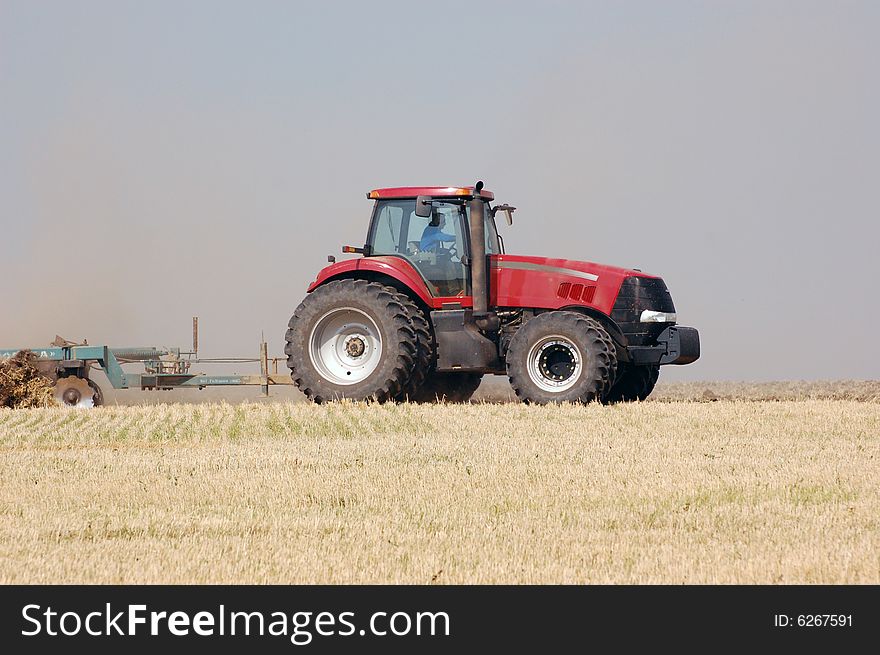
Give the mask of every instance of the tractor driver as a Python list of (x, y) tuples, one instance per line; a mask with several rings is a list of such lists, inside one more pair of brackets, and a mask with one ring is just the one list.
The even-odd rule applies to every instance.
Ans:
[(450, 242), (455, 243), (457, 236), (444, 233), (443, 229), (446, 223), (446, 217), (444, 213), (439, 212), (435, 215), (437, 220), (432, 220), (424, 229), (419, 245), (420, 252), (436, 252), (445, 243)]

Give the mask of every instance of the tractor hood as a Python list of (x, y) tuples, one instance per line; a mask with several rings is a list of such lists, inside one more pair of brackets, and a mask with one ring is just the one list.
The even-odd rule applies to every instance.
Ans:
[(492, 287), (494, 299), (498, 306), (527, 306), (552, 309), (575, 305), (593, 306), (609, 316), (622, 284), (629, 277), (656, 278), (636, 270), (577, 260), (503, 254), (491, 256)]
[(622, 279), (629, 276), (656, 277), (637, 270), (624, 268), (585, 261), (532, 256), (525, 256), (504, 254), (497, 256), (497, 260), (504, 263), (508, 266), (521, 266), (523, 270), (535, 270), (554, 271), (559, 270), (566, 273), (574, 272), (578, 274), (585, 274), (589, 276), (612, 276)]

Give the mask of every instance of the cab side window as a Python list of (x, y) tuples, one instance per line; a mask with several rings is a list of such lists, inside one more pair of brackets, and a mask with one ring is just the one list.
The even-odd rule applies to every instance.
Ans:
[(401, 203), (388, 203), (380, 205), (375, 223), (372, 244), (372, 254), (403, 254), (400, 248), (400, 237), (405, 208)]

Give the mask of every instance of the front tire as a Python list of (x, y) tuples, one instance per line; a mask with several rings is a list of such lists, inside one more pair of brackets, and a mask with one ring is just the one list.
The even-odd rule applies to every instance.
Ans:
[(519, 398), (528, 403), (544, 404), (555, 402), (573, 402), (586, 403), (599, 400), (614, 379), (617, 365), (615, 346), (604, 327), (593, 318), (569, 311), (552, 311), (540, 315), (530, 320), (518, 330), (511, 340), (506, 359), (510, 383)]
[(339, 399), (390, 401), (402, 391), (411, 378), (418, 353), (417, 337), (408, 314), (395, 289), (364, 280), (338, 280), (321, 286), (307, 296), (294, 312), (287, 329), (285, 350), (293, 381), (308, 398), (317, 403)]
[(603, 403), (610, 404), (625, 402), (644, 401), (653, 390), (659, 376), (660, 367), (655, 365), (647, 366), (630, 366), (618, 373), (617, 379), (603, 399)]

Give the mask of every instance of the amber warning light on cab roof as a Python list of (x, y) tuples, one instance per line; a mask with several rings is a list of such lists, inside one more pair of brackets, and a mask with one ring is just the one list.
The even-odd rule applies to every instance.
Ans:
[[(413, 198), (418, 196), (449, 197), (466, 197), (473, 196), (475, 191), (475, 186), (468, 186), (466, 187), (399, 187), (375, 189), (367, 193), (367, 199), (404, 198)], [(494, 194), (482, 188), (479, 192), (480, 197), (487, 200), (494, 200)]]

